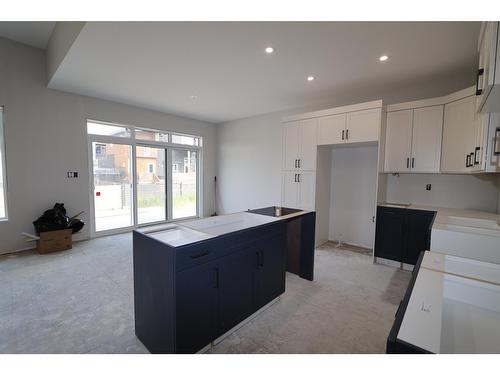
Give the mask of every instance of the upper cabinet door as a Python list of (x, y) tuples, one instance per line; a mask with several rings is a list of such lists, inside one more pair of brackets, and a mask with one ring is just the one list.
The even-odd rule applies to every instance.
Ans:
[(444, 114), (443, 132), (441, 162), (441, 171), (444, 173), (459, 173), (470, 172), (470, 168), (466, 164), (469, 159), (468, 154), (474, 153), (475, 143), (475, 115), (476, 101), (475, 96), (470, 96), (445, 105)]
[(293, 122), (284, 124), (283, 133), (283, 170), (293, 170), (298, 169), (299, 149), (300, 136), (301, 128), (300, 122)]
[(379, 141), (379, 132), (381, 124), (381, 110), (379, 107), (374, 109), (365, 110), (347, 113), (346, 126), (346, 142), (349, 143), (366, 142)]
[(409, 110), (404, 110), (387, 113), (387, 121), (386, 136), (385, 153), (384, 172), (410, 172), (410, 162), (412, 135), (412, 130), (413, 110)]
[(346, 114), (341, 114), (337, 115), (329, 116), (318, 119), (318, 145), (323, 145), (340, 144), (345, 142), (346, 120)]
[(317, 141), (317, 119), (311, 119), (309, 120), (305, 120), (300, 122), (300, 136), (299, 143), (300, 147), (299, 158), (299, 169), (304, 170), (309, 170), (311, 171), (316, 169)]
[(412, 172), (433, 173), (438, 173), (440, 169), (441, 145), (444, 105), (415, 109), (413, 112), (413, 130), (412, 145), (411, 168)]

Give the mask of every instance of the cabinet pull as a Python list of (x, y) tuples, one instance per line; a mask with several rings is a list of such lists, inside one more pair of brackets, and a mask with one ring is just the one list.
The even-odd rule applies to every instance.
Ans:
[(297, 168), (297, 159), (295, 159), (294, 163), (294, 167)]
[(295, 172), (294, 177), (294, 182), (297, 182), (297, 175)]
[(497, 150), (497, 146), (499, 145), (499, 141), (500, 127), (497, 127), (495, 131), (494, 145), (493, 150), (494, 155), (500, 155), (500, 150)]
[(467, 168), (471, 166), (470, 163), (470, 154), (467, 154), (466, 159), (466, 166)]
[(484, 72), (484, 68), (479, 68), (477, 72), (476, 87), (476, 96), (478, 96), (482, 95), (482, 92), (483, 90), (479, 88), (479, 81), (481, 76), (483, 76)]
[(300, 182), (300, 174), (297, 174), (297, 182), (301, 183)]
[(478, 165), (479, 163), (479, 159), (478, 161), (479, 152), (477, 152), (481, 150), (481, 148), (480, 147), (476, 147), (474, 153), (474, 165)]
[(470, 155), (469, 161), (470, 165), (470, 167), (473, 167), (474, 165), (474, 152), (472, 152), (468, 155)]
[(219, 287), (219, 269), (217, 268), (215, 268), (215, 284), (214, 288), (218, 289)]
[(349, 129), (347, 129), (346, 132), (346, 140), (350, 139), (349, 138)]
[(210, 254), (210, 251), (206, 251), (196, 254), (191, 254), (190, 257), (192, 259), (196, 259), (207, 255)]
[(415, 159), (416, 158), (412, 157), (412, 161), (411, 166), (412, 170), (415, 166)]
[(406, 166), (408, 170), (409, 168), (409, 157), (407, 157), (406, 160)]
[(301, 159), (298, 159), (298, 168), (301, 168)]
[(342, 130), (342, 140), (346, 139), (344, 137), (345, 130)]

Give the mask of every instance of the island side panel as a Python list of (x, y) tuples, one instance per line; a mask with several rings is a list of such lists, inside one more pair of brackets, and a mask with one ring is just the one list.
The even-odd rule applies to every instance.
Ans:
[(315, 239), (315, 226), (316, 216), (315, 212), (311, 212), (301, 216), (300, 219), (301, 223), (300, 254), (300, 270), (299, 277), (312, 281), (314, 274), (314, 261)]
[(151, 353), (175, 353), (175, 280), (174, 275), (175, 258), (174, 251), (170, 246), (161, 243), (143, 234), (133, 231), (133, 238), (134, 299), (135, 319), (135, 331), (136, 335)]

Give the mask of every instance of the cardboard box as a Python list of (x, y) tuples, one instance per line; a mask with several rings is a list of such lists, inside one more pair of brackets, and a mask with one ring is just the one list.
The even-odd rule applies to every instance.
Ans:
[(65, 229), (63, 230), (59, 230), (44, 232), (40, 232), (40, 239), (37, 244), (37, 251), (42, 254), (70, 249), (72, 248), (72, 229)]

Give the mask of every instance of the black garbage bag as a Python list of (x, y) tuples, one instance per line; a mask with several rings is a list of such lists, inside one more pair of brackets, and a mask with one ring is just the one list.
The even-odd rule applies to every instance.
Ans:
[(42, 232), (65, 229), (72, 229), (73, 233), (75, 233), (82, 229), (84, 225), (84, 222), (76, 218), (77, 214), (74, 218), (69, 218), (66, 214), (66, 210), (63, 203), (56, 203), (52, 209), (47, 210), (35, 221), (33, 223), (37, 234)]

